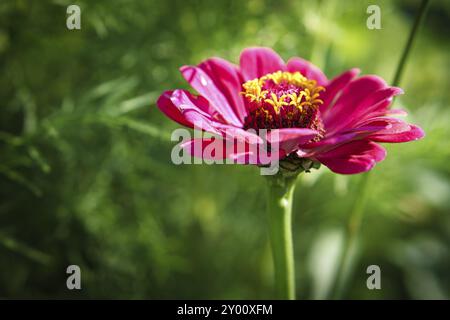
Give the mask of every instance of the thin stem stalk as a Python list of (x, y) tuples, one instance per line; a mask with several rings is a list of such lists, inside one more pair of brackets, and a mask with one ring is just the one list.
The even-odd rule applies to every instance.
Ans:
[(271, 243), (275, 277), (276, 298), (283, 299), (295, 300), (295, 275), (292, 230), (292, 208), (293, 196), (295, 185), (295, 179), (288, 180), (284, 180), (285, 183), (279, 184), (274, 182), (269, 184), (268, 208), (270, 241)]

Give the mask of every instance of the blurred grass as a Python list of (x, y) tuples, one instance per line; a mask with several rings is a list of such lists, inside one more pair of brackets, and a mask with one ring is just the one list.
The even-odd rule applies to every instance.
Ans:
[[(180, 87), (188, 88), (179, 74), (178, 67), (185, 64), (195, 64), (211, 56), (220, 56), (236, 63), (242, 48), (253, 45), (271, 46), (285, 58), (296, 55), (311, 59), (332, 77), (352, 66), (391, 79), (418, 5), (418, 1), (282, 1), (77, 1), (82, 11), (82, 31), (68, 31), (65, 26), (67, 1), (7, 1), (0, 2), (0, 151), (0, 297), (173, 298), (270, 298), (272, 285), (270, 251), (267, 241), (263, 179), (256, 168), (233, 166), (176, 166), (170, 163), (170, 132), (179, 126), (163, 117), (154, 104), (162, 90)], [(410, 111), (409, 120), (422, 126), (428, 134), (424, 140), (404, 145), (387, 145), (388, 158), (376, 167), (362, 229), (361, 252), (346, 298), (449, 298), (450, 236), (449, 101), (449, 2), (434, 0), (405, 71), (402, 86), (407, 93), (395, 102)], [(336, 176), (323, 169), (304, 176), (297, 189), (294, 207), (294, 228), (299, 298), (322, 298), (333, 275), (334, 257), (338, 251), (340, 235), (353, 199), (359, 177)], [(66, 266), (77, 263), (82, 269), (82, 292), (71, 292), (65, 288)], [(379, 264), (382, 271), (382, 291), (369, 291), (366, 287), (366, 266)], [(369, 30), (365, 27), (368, 4), (379, 4), (382, 11), (382, 30)]]

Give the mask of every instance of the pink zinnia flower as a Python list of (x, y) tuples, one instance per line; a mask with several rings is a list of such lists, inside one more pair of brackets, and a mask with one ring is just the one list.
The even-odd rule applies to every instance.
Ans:
[[(183, 76), (200, 95), (194, 95), (187, 91), (178, 89), (164, 92), (157, 101), (158, 107), (171, 119), (185, 126), (193, 128), (196, 122), (202, 123), (202, 130), (221, 136), (225, 139), (245, 141), (252, 134), (247, 129), (279, 129), (279, 140), (282, 158), (297, 160), (305, 159), (322, 163), (336, 173), (353, 174), (368, 171), (378, 162), (385, 158), (387, 152), (377, 142), (400, 143), (419, 139), (424, 136), (423, 130), (417, 126), (409, 124), (392, 116), (407, 115), (402, 109), (388, 109), (393, 97), (402, 93), (400, 88), (388, 86), (384, 80), (377, 76), (369, 75), (358, 77), (359, 69), (351, 69), (329, 81), (320, 69), (308, 61), (295, 57), (285, 63), (279, 55), (269, 48), (247, 48), (241, 54), (239, 67), (221, 58), (211, 58), (196, 66), (184, 66), (180, 69)], [(193, 154), (195, 139), (183, 145)], [(225, 153), (216, 157), (228, 157), (236, 159), (238, 155)], [(201, 148), (205, 148), (212, 140), (205, 139), (201, 142)]]

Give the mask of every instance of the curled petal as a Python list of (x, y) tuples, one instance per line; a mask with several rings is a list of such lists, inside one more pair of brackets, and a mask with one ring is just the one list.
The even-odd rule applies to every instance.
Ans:
[(424, 131), (420, 127), (410, 124), (406, 122), (401, 119), (389, 117), (377, 117), (366, 121), (361, 128), (375, 125), (384, 124), (387, 126), (380, 130), (375, 131), (371, 133), (367, 136), (367, 139), (372, 141), (393, 143), (406, 142), (420, 139), (424, 137)]
[(158, 108), (171, 119), (185, 126), (192, 128), (194, 127), (193, 122), (185, 118), (184, 111), (189, 110), (194, 110), (208, 119), (221, 122), (224, 121), (217, 112), (210, 108), (210, 106), (207, 100), (200, 96), (194, 96), (189, 92), (185, 90), (180, 90), (178, 89), (173, 91), (166, 91), (158, 98), (157, 103)]
[(245, 106), (244, 99), (240, 93), (242, 90), (242, 77), (237, 67), (224, 59), (216, 58), (211, 58), (201, 63), (199, 66), (210, 78), (226, 99), (239, 119), (242, 124), (248, 112)]
[(158, 108), (167, 116), (171, 119), (182, 125), (189, 127), (192, 127), (192, 124), (186, 120), (179, 109), (175, 106), (171, 100), (171, 97), (173, 93), (173, 91), (165, 91), (158, 99), (156, 105), (157, 103)]
[(397, 143), (406, 142), (411, 141), (418, 140), (424, 137), (425, 135), (424, 131), (419, 127), (411, 124), (407, 124), (407, 130), (405, 127), (401, 128), (404, 130), (399, 130), (394, 127), (386, 132), (382, 131), (369, 137), (370, 140), (378, 142)]
[(183, 124), (189, 127), (216, 134), (232, 139), (258, 144), (263, 142), (261, 138), (257, 135), (255, 130), (250, 129), (246, 130), (226, 123), (221, 119), (219, 114), (209, 113), (207, 101), (201, 97), (193, 97), (189, 92), (182, 90), (176, 90), (171, 93), (170, 99), (171, 105), (166, 101), (168, 97), (164, 96), (164, 102), (163, 106), (170, 105), (169, 113), (173, 113), (176, 118)]
[(180, 70), (183, 76), (190, 85), (202, 96), (207, 99), (212, 107), (230, 124), (237, 126), (242, 126), (242, 123), (235, 113), (233, 109), (229, 104), (227, 100), (220, 90), (216, 86), (209, 76), (201, 69), (197, 67), (189, 66), (183, 66)]
[[(387, 109), (389, 110), (375, 111), (371, 112), (367, 114), (363, 120), (358, 122), (357, 125), (361, 125), (361, 122), (365, 122), (369, 119), (372, 119), (380, 117), (404, 117), (408, 115), (408, 114), (405, 110), (401, 109)], [(382, 104), (387, 102), (382, 101)], [(390, 100), (389, 103), (390, 105)]]
[(181, 90), (176, 90), (172, 92), (170, 100), (175, 108), (178, 109), (187, 126), (193, 128), (195, 127), (202, 130), (214, 133), (219, 133), (214, 127), (222, 123), (217, 113), (212, 113), (206, 100), (202, 97), (196, 97), (192, 95), (187, 91)]
[(175, 89), (177, 90), (172, 91), (170, 96), (170, 100), (175, 107), (181, 111), (191, 109), (193, 109), (206, 116), (214, 119), (220, 122), (225, 122), (218, 112), (213, 109), (209, 103), (204, 97), (192, 95), (189, 91), (179, 89)]
[(182, 111), (183, 116), (188, 122), (192, 124), (191, 127), (196, 129), (197, 130), (205, 131), (208, 132), (216, 134), (220, 134), (220, 131), (216, 129), (216, 127), (217, 123), (208, 117), (194, 109), (186, 109)]

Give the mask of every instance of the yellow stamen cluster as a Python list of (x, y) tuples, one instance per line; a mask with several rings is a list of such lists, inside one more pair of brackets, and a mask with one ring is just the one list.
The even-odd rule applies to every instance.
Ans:
[[(309, 106), (322, 104), (324, 102), (319, 99), (320, 93), (324, 88), (316, 85), (316, 81), (307, 79), (299, 72), (290, 73), (290, 72), (277, 71), (277, 72), (266, 75), (260, 78), (247, 81), (243, 85), (244, 90), (241, 94), (251, 101), (259, 103), (264, 102), (273, 106), (275, 111), (278, 113), (283, 106), (292, 105), (296, 107), (301, 111), (305, 105)], [(301, 89), (299, 92), (288, 93), (278, 96), (275, 93), (265, 89), (264, 88), (265, 83), (270, 80), (277, 84), (284, 84), (293, 85)]]

